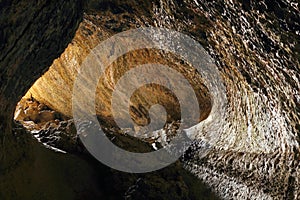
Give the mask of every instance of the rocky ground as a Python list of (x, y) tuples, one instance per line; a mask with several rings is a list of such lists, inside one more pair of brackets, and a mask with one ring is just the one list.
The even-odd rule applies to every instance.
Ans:
[(33, 98), (28, 99), (24, 97), (18, 104), (16, 108), (15, 115), (14, 119), (19, 122), (28, 130), (32, 133), (35, 138), (36, 138), (48, 148), (58, 151), (74, 153), (75, 152), (82, 152), (83, 148), (77, 136), (75, 127), (73, 121), (69, 119), (61, 114), (52, 110), (45, 105), (39, 102)]
[[(143, 174), (130, 174), (113, 170), (103, 165), (90, 156), (90, 155), (81, 142), (76, 130), (73, 120), (66, 117), (59, 113), (52, 110), (44, 104), (39, 102), (33, 98), (23, 98), (17, 105), (15, 113), (15, 120), (31, 132), (34, 137), (47, 148), (58, 153), (71, 154), (78, 156), (92, 163), (94, 167), (100, 171), (97, 175), (101, 181), (108, 183), (102, 190), (108, 190), (107, 198), (132, 200), (135, 199), (172, 199), (177, 200), (210, 199), (217, 199), (219, 198), (199, 180), (187, 171), (183, 169), (182, 163), (178, 161), (164, 169), (154, 172)], [(105, 131), (112, 142), (124, 149), (136, 152), (148, 152), (155, 151), (153, 144), (157, 144), (155, 147), (159, 147), (162, 142), (161, 136), (158, 132), (152, 139), (139, 140), (113, 127), (109, 128), (105, 127)], [(174, 123), (168, 125), (169, 130), (175, 132), (175, 127), (179, 125)], [(113, 187), (108, 186), (112, 183)], [(111, 197), (114, 192), (115, 196)]]

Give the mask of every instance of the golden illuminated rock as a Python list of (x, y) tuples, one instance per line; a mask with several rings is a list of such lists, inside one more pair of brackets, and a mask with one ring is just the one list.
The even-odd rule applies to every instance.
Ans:
[[(85, 20), (81, 24), (74, 38), (65, 51), (59, 58), (55, 60), (50, 68), (32, 87), (25, 96), (32, 97), (44, 103), (53, 109), (67, 116), (72, 117), (72, 96), (74, 80), (82, 63), (93, 48), (112, 33), (101, 26), (95, 24), (96, 19), (89, 16), (85, 16)], [(198, 122), (206, 118), (210, 112), (211, 106), (211, 98), (208, 90), (204, 84), (200, 74), (185, 62), (170, 53), (148, 49), (143, 49), (130, 52), (119, 58), (109, 66), (107, 68), (104, 75), (99, 78), (99, 82), (96, 94), (96, 112), (106, 124), (114, 125), (111, 106), (112, 93), (119, 79), (127, 72), (137, 66), (149, 63), (157, 63), (168, 66), (176, 70), (184, 76), (188, 80), (196, 94), (198, 100), (200, 112), (198, 118)], [(140, 125), (145, 125), (149, 123), (148, 111), (152, 105), (159, 104), (164, 106), (168, 114), (167, 121), (169, 122), (180, 119), (180, 106), (173, 93), (160, 86), (151, 84), (141, 88), (132, 95), (129, 111), (134, 121)], [(83, 93), (82, 98), (88, 98), (92, 94)], [(186, 96), (184, 101), (188, 102), (190, 97)], [(87, 85), (89, 85), (89, 76), (87, 79)], [(135, 82), (134, 79), (129, 81)], [(184, 86), (181, 90), (185, 90)]]

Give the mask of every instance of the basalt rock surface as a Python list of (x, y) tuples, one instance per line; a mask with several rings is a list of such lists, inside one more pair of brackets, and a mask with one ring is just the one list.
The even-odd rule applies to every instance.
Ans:
[[(211, 186), (225, 198), (230, 198), (242, 199), (246, 197), (263, 199), (280, 198), (286, 198), (295, 199), (299, 198), (299, 105), (300, 101), (299, 92), (299, 3), (291, 1), (224, 1), (209, 2), (200, 0), (191, 1), (187, 0), (179, 1), (167, 0), (165, 1), (154, 1), (149, 8), (142, 3), (138, 6), (126, 2), (100, 3), (95, 11), (86, 14), (73, 42), (45, 75), (30, 91), (33, 96), (63, 113), (68, 113), (71, 109), (67, 107), (65, 101), (70, 102), (70, 93), (58, 94), (65, 97), (59, 100), (52, 99), (50, 95), (44, 93), (47, 84), (57, 84), (52, 80), (56, 78), (69, 85), (74, 74), (66, 73), (80, 64), (87, 53), (100, 42), (115, 33), (139, 26), (153, 26), (171, 28), (185, 33), (200, 42), (214, 59), (226, 88), (226, 113), (220, 118), (219, 113), (211, 111), (212, 102), (225, 102), (217, 96), (199, 102), (206, 102), (207, 112), (200, 121), (207, 124), (211, 120), (218, 119), (202, 130), (201, 122), (190, 130), (196, 143), (186, 158), (186, 167)], [(108, 89), (122, 75), (121, 71), (134, 54), (119, 60), (113, 68), (111, 81), (106, 84)], [(100, 106), (109, 104), (110, 95), (107, 89), (100, 101)], [(97, 113), (109, 122), (110, 116), (104, 107), (103, 112)], [(200, 74), (196, 79), (196, 85), (202, 85)], [(165, 56), (169, 62), (176, 60), (173, 56)], [(210, 96), (204, 85), (199, 89)], [(152, 93), (145, 92), (147, 98), (153, 98)], [(188, 69), (185, 64), (174, 67)], [(138, 108), (132, 116), (142, 113)], [(85, 53), (78, 56), (77, 49)], [(157, 60), (156, 54), (150, 54)], [(70, 67), (66, 67), (66, 63), (71, 63)], [(66, 79), (62, 74), (69, 74)], [(187, 79), (192, 72), (188, 72)]]
[[(88, 189), (86, 184), (80, 186), (72, 183), (79, 179), (75, 176), (71, 180), (66, 171), (73, 175), (77, 174), (76, 167), (70, 166), (79, 166), (89, 168), (87, 164), (70, 156), (63, 158), (44, 148), (21, 126), (13, 123), (13, 115), (15, 107), (17, 103), (35, 81), (51, 64), (53, 60), (61, 54), (73, 37), (76, 30), (82, 18), (82, 5), (80, 1), (0, 1), (0, 44), (1, 48), (0, 59), (0, 142), (0, 199), (59, 199), (72, 198), (76, 192), (80, 196), (87, 195), (82, 192), (82, 188)], [(82, 180), (92, 182), (93, 176), (86, 174)], [(91, 192), (97, 197), (100, 193)]]
[[(44, 103), (53, 109), (69, 117), (72, 117), (72, 98), (74, 81), (83, 62), (92, 49), (101, 42), (119, 31), (144, 25), (144, 23), (140, 22), (133, 23), (131, 18), (126, 17), (129, 13), (125, 11), (119, 15), (110, 13), (103, 17), (103, 13), (96, 14), (84, 15), (84, 20), (81, 24), (73, 40), (62, 55), (56, 60), (50, 68), (31, 88), (24, 98), (33, 97), (39, 101)], [(111, 104), (112, 95), (118, 81), (128, 71), (136, 66), (151, 63), (157, 63), (170, 66), (174, 69), (178, 70), (189, 82), (192, 86), (197, 96), (199, 105), (200, 115), (198, 122), (203, 120), (209, 115), (211, 108), (211, 99), (207, 87), (205, 86), (199, 73), (195, 71), (186, 63), (173, 55), (157, 50), (142, 49), (130, 52), (119, 58), (106, 68), (104, 75), (100, 77), (96, 93), (96, 113), (105, 124), (114, 125)], [(130, 115), (137, 125), (144, 125), (149, 123), (148, 109), (155, 104), (159, 104), (163, 106), (168, 114), (167, 122), (171, 122), (180, 119), (180, 107), (178, 101), (172, 92), (158, 85), (149, 85), (140, 88), (131, 96)], [(82, 93), (82, 99), (86, 99), (93, 94), (88, 93)], [(93, 80), (87, 76), (85, 85), (90, 85)], [(108, 22), (116, 28), (115, 30), (107, 26)], [(184, 101), (188, 102), (191, 97), (186, 95)], [(131, 77), (130, 82), (134, 83), (135, 78)], [(138, 20), (137, 16), (133, 16), (136, 22)], [(183, 86), (180, 90), (186, 90)], [(190, 109), (187, 113), (193, 113)], [(126, 118), (122, 114), (121, 118)]]
[[(115, 1), (90, 1), (87, 5), (87, 11), (74, 38), (64, 52), (62, 52), (73, 36), (81, 15), (80, 3), (67, 1), (51, 3), (45, 1), (15, 2), (1, 1), (1, 36), (0, 75), (1, 84), (0, 89), (0, 132), (1, 145), (0, 164), (0, 199), (66, 199), (104, 197), (115, 198), (110, 187), (100, 191), (93, 187), (103, 186), (96, 177), (94, 165), (90, 165), (86, 158), (80, 159), (72, 155), (59, 155), (44, 148), (21, 127), (17, 126), (12, 130), (13, 111), (17, 102), (30, 86), (52, 62), (56, 58), (49, 70), (33, 87), (28, 93), (27, 98), (31, 96), (58, 112), (71, 117), (71, 93), (73, 79), (77, 69), (91, 49), (100, 42), (118, 32), (141, 26), (153, 26), (170, 28), (182, 32), (199, 41), (213, 58), (220, 73), (226, 90), (227, 104), (223, 106), (226, 111), (225, 115), (220, 117), (216, 111), (212, 112), (214, 102), (226, 102), (210, 94), (202, 80), (201, 73), (189, 71), (188, 63), (176, 62), (176, 57), (167, 54), (167, 63), (172, 62), (176, 68), (190, 80), (194, 88), (205, 92), (198, 94), (203, 114), (190, 130), (191, 135), (195, 142), (183, 158), (186, 168), (213, 188), (224, 199), (300, 199), (299, 137), (300, 85), (299, 43), (300, 39), (299, 24), (300, 19), (299, 2), (287, 0), (263, 1), (234, 0), (226, 1), (179, 0), (145, 1)], [(121, 66), (132, 67), (123, 63), (139, 64), (134, 62), (137, 54), (151, 61), (160, 59), (166, 52), (145, 51), (131, 53), (119, 59), (111, 66), (112, 81), (104, 82), (99, 88), (103, 95), (99, 94), (98, 114), (102, 120), (113, 126), (109, 109), (110, 92), (115, 81), (123, 74)], [(123, 191), (126, 198), (142, 198), (153, 197), (153, 193), (145, 192), (154, 186), (159, 177), (147, 183), (136, 176), (132, 179), (125, 176), (127, 180), (132, 180), (131, 187)], [(136, 105), (141, 104), (147, 109), (150, 105), (137, 99), (131, 111), (136, 123), (147, 124), (147, 113)], [(183, 181), (169, 182), (173, 183), (160, 191), (171, 192), (181, 198), (194, 198), (186, 192)], [(156, 97), (162, 96), (162, 104), (176, 108), (176, 101), (166, 101), (171, 98), (160, 95), (163, 91), (158, 87), (153, 97), (145, 87), (139, 94), (157, 103)], [(170, 114), (169, 121), (178, 120), (178, 114), (175, 108)], [(97, 166), (105, 173), (111, 174), (109, 169)], [(175, 192), (170, 188), (177, 184)], [(59, 135), (53, 132), (48, 137)], [(57, 196), (62, 190), (64, 195)], [(83, 176), (72, 176), (80, 173)], [(122, 179), (122, 175), (114, 177)], [(76, 182), (83, 183), (79, 187)], [(193, 183), (188, 188), (197, 185)]]
[[(115, 172), (94, 160), (82, 149), (71, 121), (62, 121), (61, 115), (42, 104), (37, 104), (30, 96), (31, 100), (17, 107), (16, 120), (24, 120), (27, 130), (17, 122), (13, 122), (13, 115), (17, 103), (33, 83), (50, 65), (53, 60), (61, 54), (73, 37), (82, 16), (82, 4), (78, 1), (51, 2), (47, 1), (1, 1), (1, 66), (1, 84), (0, 89), (1, 111), (0, 136), (1, 140), (0, 163), (0, 199), (120, 199), (137, 197), (141, 199), (150, 196), (154, 198), (167, 197), (166, 193), (172, 197), (183, 199), (200, 198), (199, 191), (207, 197), (216, 198), (199, 180), (182, 170), (180, 164), (170, 168), (174, 170), (170, 174), (168, 168), (162, 172), (167, 175), (160, 174), (153, 177), (150, 173), (147, 177)], [(44, 128), (38, 134), (36, 140), (29, 131)], [(178, 180), (173, 178), (173, 172), (182, 173)], [(52, 151), (54, 146), (70, 153), (66, 154), (60, 150)], [(165, 188), (161, 193), (156, 193), (163, 184)], [(140, 192), (133, 190), (135, 186), (141, 188)], [(45, 143), (50, 149), (42, 145), (38, 140)], [(157, 179), (162, 182), (157, 184)], [(187, 177), (185, 181), (181, 177)]]
[[(13, 116), (15, 105), (39, 76), (47, 69), (52, 62), (65, 48), (68, 43), (72, 38), (75, 31), (80, 21), (82, 16), (80, 8), (82, 4), (78, 1), (71, 2), (65, 1), (57, 4), (44, 1), (1, 1), (1, 35), (0, 33), (1, 43), (0, 70), (1, 70), (0, 80), (1, 84), (0, 93), (1, 108), (0, 119), (1, 123), (0, 127), (1, 133), (1, 153), (0, 157), (1, 161), (1, 171), (6, 169), (22, 156), (22, 149), (20, 152), (14, 151), (20, 147), (13, 137), (12, 128)], [(8, 151), (11, 156), (8, 156)], [(66, 42), (61, 42), (63, 40)]]
[[(62, 174), (67, 181), (71, 176), (75, 176), (77, 181), (83, 181), (82, 184), (88, 183), (100, 188), (89, 187), (89, 188), (80, 187), (82, 191), (80, 193), (76, 187), (81, 184), (77, 182), (70, 186), (77, 193), (73, 197), (67, 196), (71, 192), (66, 192), (57, 194), (56, 191), (52, 193), (60, 198), (73, 199), (96, 198), (99, 194), (101, 198), (122, 199), (192, 199), (218, 199), (218, 197), (202, 182), (184, 169), (182, 163), (178, 161), (164, 169), (155, 172), (142, 174), (130, 174), (116, 171), (104, 166), (96, 160), (92, 158), (81, 142), (77, 133), (73, 120), (61, 115), (53, 111), (43, 104), (32, 98), (28, 99), (23, 98), (18, 104), (15, 115), (16, 119), (36, 138), (38, 142), (51, 152), (56, 152), (57, 156), (64, 158), (73, 155), (73, 159), (81, 164), (75, 166), (71, 166), (65, 163), (59, 162), (61, 166), (57, 169), (64, 169), (65, 165), (71, 171), (77, 170), (90, 171), (94, 171), (94, 180), (87, 180), (87, 174), (83, 172), (83, 176), (77, 174), (67, 173)], [(106, 128), (105, 131), (112, 142), (123, 149), (133, 152), (152, 152), (153, 148), (148, 141), (141, 141), (115, 128)], [(45, 112), (56, 113), (50, 118), (45, 118), (40, 114)], [(56, 177), (57, 172), (46, 170), (49, 175)], [(55, 181), (61, 181), (56, 179), (52, 182), (46, 181), (49, 186), (54, 187)], [(40, 175), (42, 180), (48, 176)], [(40, 197), (36, 192), (31, 194)], [(42, 198), (50, 198), (48, 194)], [(65, 160), (71, 164), (75, 164), (69, 161)], [(41, 155), (48, 156), (46, 153)], [(58, 164), (56, 162), (49, 164)]]

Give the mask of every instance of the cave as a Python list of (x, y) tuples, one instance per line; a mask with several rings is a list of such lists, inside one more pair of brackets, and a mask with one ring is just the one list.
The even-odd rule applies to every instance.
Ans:
[[(300, 195), (299, 143), (300, 99), (299, 28), (300, 14), (297, 2), (275, 1), (274, 5), (267, 1), (216, 1), (212, 2), (171, 0), (154, 1), (150, 2), (142, 0), (130, 1), (107, 0), (101, 1), (56, 1), (0, 1), (1, 46), (0, 63), (0, 140), (1, 144), (0, 163), (0, 199), (274, 199), (297, 199)], [(143, 27), (165, 28), (183, 33), (203, 46), (203, 55), (208, 55), (211, 68), (217, 69), (207, 75), (200, 70), (195, 70), (191, 64), (177, 55), (160, 49), (142, 49), (130, 51), (114, 60), (105, 70), (98, 82), (95, 93), (95, 115), (107, 138), (117, 146), (131, 152), (154, 152), (164, 148), (183, 126), (192, 140), (191, 146), (174, 162), (164, 168), (149, 173), (128, 173), (116, 170), (98, 161), (81, 140), (73, 116), (72, 98), (76, 77), (87, 58), (99, 44), (121, 33)], [(170, 88), (153, 83), (138, 88), (129, 98), (130, 106), (117, 112), (119, 119), (114, 118), (112, 99), (119, 80), (138, 65), (144, 66), (148, 63), (156, 63), (169, 66), (187, 80), (195, 95), (198, 108), (186, 107), (187, 120), (181, 120), (182, 100), (191, 105), (192, 98), (185, 94), (181, 100)], [(164, 122), (155, 131), (141, 128), (156, 120)], [(157, 103), (164, 108), (164, 115), (150, 113)], [(129, 79), (133, 85), (148, 72), (143, 69), (136, 78)], [(211, 89), (220, 82), (225, 93)], [(121, 103), (126, 92), (126, 88), (117, 97)], [(208, 77), (217, 77), (218, 81), (207, 82)], [(82, 92), (82, 99), (93, 95)], [(118, 122), (126, 124), (124, 129), (120, 128)], [(189, 90), (178, 85), (179, 91)], [(155, 136), (140, 136), (146, 132)], [(90, 87), (89, 76), (85, 87)], [(157, 75), (158, 79), (164, 75)]]

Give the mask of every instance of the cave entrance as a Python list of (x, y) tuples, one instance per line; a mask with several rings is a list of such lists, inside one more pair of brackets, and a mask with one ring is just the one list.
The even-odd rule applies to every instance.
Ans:
[[(76, 151), (84, 149), (78, 138), (72, 118), (72, 91), (73, 83), (71, 71), (77, 71), (71, 67), (80, 67), (73, 64), (74, 59), (66, 59), (65, 53), (73, 57), (70, 45), (61, 57), (55, 61), (48, 71), (37, 81), (17, 105), (15, 113), (15, 120), (21, 122), (25, 128), (32, 132), (35, 137), (46, 146), (52, 148), (70, 152)], [(193, 126), (207, 118), (210, 113), (212, 106), (212, 101), (209, 92), (204, 83), (200, 74), (196, 71), (187, 63), (173, 55), (162, 51), (154, 50), (144, 49), (131, 52), (119, 58), (107, 68), (104, 75), (100, 77), (96, 93), (96, 103), (95, 108), (100, 123), (106, 132), (112, 133), (112, 138), (120, 132), (112, 114), (111, 102), (114, 86), (122, 76), (136, 66), (154, 62), (170, 66), (184, 76), (188, 81), (195, 92), (198, 101), (200, 113), (196, 121), (186, 121), (184, 125), (185, 128)], [(137, 89), (132, 95), (130, 99), (131, 104), (128, 110), (122, 110), (130, 113), (131, 119), (139, 126), (127, 127), (138, 136), (140, 130), (139, 127), (148, 125), (150, 123), (149, 116), (149, 111), (153, 105), (158, 104), (165, 108), (167, 115), (164, 128), (169, 129), (168, 136), (174, 136), (181, 123), (180, 109), (180, 105), (174, 93), (165, 87), (155, 84), (148, 84)], [(156, 138), (144, 138), (146, 142), (155, 143)], [(84, 94), (83, 97), (90, 94)], [(186, 97), (187, 102), (189, 97)]]
[[(78, 139), (74, 125), (72, 121), (72, 95), (74, 79), (82, 63), (92, 49), (104, 39), (109, 37), (112, 34), (110, 30), (105, 29), (96, 19), (86, 16), (86, 20), (82, 22), (73, 39), (61, 56), (54, 61), (48, 71), (41, 77), (36, 82), (18, 104), (16, 108), (15, 116), (15, 120), (19, 121), (39, 139), (42, 143), (71, 151), (77, 148)], [(200, 73), (179, 57), (170, 53), (161, 50), (149, 49), (142, 49), (130, 52), (117, 59), (107, 69), (102, 77), (100, 77), (96, 93), (96, 113), (101, 124), (111, 133), (118, 128), (112, 115), (111, 99), (114, 88), (119, 79), (128, 71), (137, 66), (149, 63), (158, 63), (162, 65), (169, 66), (173, 69), (182, 74), (192, 87), (197, 97), (200, 112), (196, 121), (186, 121), (185, 127), (190, 127), (195, 125), (208, 117), (212, 108), (212, 101), (210, 93), (205, 85)], [(167, 123), (163, 126), (166, 127), (171, 124), (176, 129), (181, 122), (180, 109), (180, 105), (175, 95), (167, 89), (158, 85), (152, 84), (141, 87), (135, 91), (130, 100), (131, 102), (129, 109), (123, 112), (129, 112), (132, 120), (140, 126), (144, 126), (150, 123), (149, 118), (149, 110), (153, 105), (158, 104), (162, 105), (167, 112)], [(128, 127), (133, 129), (134, 132), (139, 131), (136, 127)], [(90, 94), (83, 94), (83, 99)], [(97, 22), (90, 23), (92, 20), (96, 20)], [(190, 97), (186, 97), (187, 102)]]

